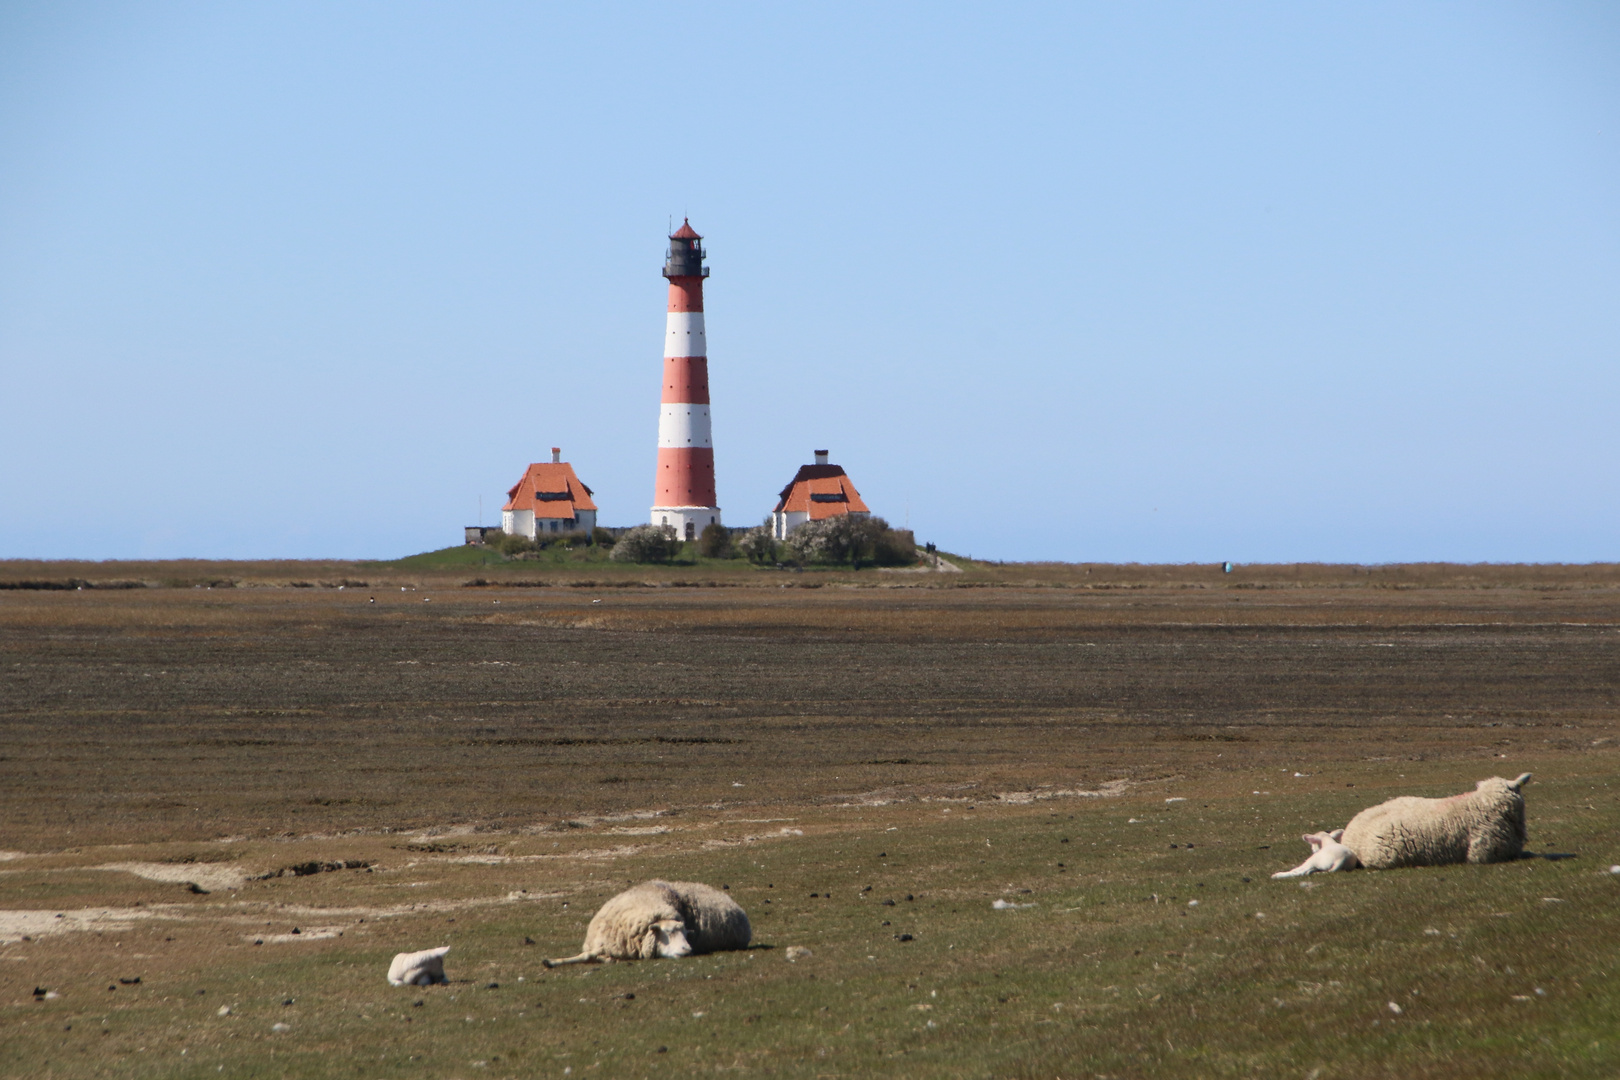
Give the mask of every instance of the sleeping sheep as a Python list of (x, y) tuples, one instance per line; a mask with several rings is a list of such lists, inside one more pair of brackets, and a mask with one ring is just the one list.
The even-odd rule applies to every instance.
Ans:
[(701, 883), (652, 880), (630, 888), (607, 901), (595, 914), (588, 927), (582, 951), (574, 957), (544, 961), (545, 967), (616, 959), (649, 959), (659, 957), (676, 957), (747, 948), (751, 940), (751, 928), (745, 911), (723, 892)]
[(1314, 854), (1296, 869), (1272, 875), (1276, 878), (1304, 876), (1311, 873), (1355, 869), (1357, 865), (1372, 869), (1509, 861), (1519, 858), (1526, 840), (1525, 809), (1521, 790), (1532, 776), (1528, 772), (1511, 781), (1496, 776), (1477, 782), (1475, 791), (1440, 799), (1399, 797), (1360, 812), (1345, 829), (1304, 836)]
[(1511, 861), (1520, 857), (1526, 840), (1525, 808), (1521, 788), (1532, 776), (1527, 772), (1510, 781), (1496, 776), (1477, 782), (1476, 790), (1442, 799), (1400, 797), (1360, 812), (1346, 827), (1342, 842), (1354, 852), (1362, 865), (1370, 869)]
[(1355, 869), (1360, 863), (1355, 852), (1341, 842), (1345, 830), (1339, 830), (1302, 835), (1302, 839), (1311, 846), (1313, 853), (1305, 862), (1292, 870), (1278, 872), (1271, 875), (1274, 879), (1299, 877), (1319, 872), (1330, 872)]
[(443, 959), (451, 947), (446, 946), (410, 953), (400, 953), (395, 956), (388, 971), (388, 982), (393, 986), (416, 985), (426, 985), (449, 982), (443, 970)]

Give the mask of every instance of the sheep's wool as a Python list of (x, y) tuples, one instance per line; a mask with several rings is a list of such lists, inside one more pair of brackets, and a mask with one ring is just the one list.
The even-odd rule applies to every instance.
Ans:
[(582, 955), (630, 959), (652, 959), (656, 954), (655, 938), (650, 931), (655, 923), (669, 921), (681, 922), (693, 955), (746, 948), (751, 940), (751, 927), (746, 913), (724, 892), (702, 883), (653, 880), (637, 885), (608, 900), (593, 917), (587, 931)]
[(393, 959), (387, 976), (390, 984), (395, 986), (414, 985), (428, 985), (447, 982), (443, 967), (443, 959), (451, 947), (445, 946), (417, 952), (397, 954)]
[(1400, 797), (1362, 811), (1346, 826), (1341, 842), (1355, 853), (1362, 865), (1370, 869), (1509, 861), (1519, 857), (1526, 841), (1525, 806), (1520, 789), (1530, 776), (1526, 774), (1512, 781), (1497, 777), (1478, 781), (1475, 791), (1441, 799)]

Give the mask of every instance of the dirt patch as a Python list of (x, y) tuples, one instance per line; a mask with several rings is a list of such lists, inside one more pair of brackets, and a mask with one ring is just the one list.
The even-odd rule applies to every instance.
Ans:
[(249, 876), (245, 869), (234, 864), (200, 863), (121, 862), (98, 865), (88, 869), (129, 873), (148, 880), (179, 884), (193, 884), (206, 891), (239, 889)]

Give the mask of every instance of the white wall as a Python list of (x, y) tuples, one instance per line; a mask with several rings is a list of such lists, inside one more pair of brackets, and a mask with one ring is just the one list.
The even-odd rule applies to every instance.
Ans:
[(533, 511), (529, 510), (502, 510), (502, 529), (509, 535), (519, 535), (532, 539), (535, 535), (535, 521)]
[(809, 512), (796, 511), (794, 512), (774, 512), (772, 516), (775, 536), (776, 540), (785, 540), (789, 533), (809, 520)]
[(667, 525), (674, 528), (678, 538), (686, 539), (686, 525), (690, 522), (693, 526), (693, 538), (700, 537), (704, 529), (711, 523), (723, 524), (720, 508), (696, 507), (680, 507), (676, 508), (654, 507), (651, 512), (649, 520), (654, 525)]

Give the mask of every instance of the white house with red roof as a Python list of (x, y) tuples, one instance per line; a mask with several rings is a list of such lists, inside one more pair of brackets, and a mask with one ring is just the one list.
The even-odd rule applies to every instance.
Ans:
[(829, 451), (815, 450), (815, 464), (801, 466), (792, 482), (782, 490), (779, 500), (771, 516), (775, 539), (785, 540), (792, 531), (805, 523), (843, 515), (869, 517), (870, 511), (842, 467), (828, 463)]
[(562, 461), (559, 448), (552, 447), (552, 462), (530, 464), (521, 480), (508, 491), (509, 500), (502, 508), (502, 528), (505, 533), (533, 539), (544, 533), (588, 532), (596, 527), (597, 513), (591, 490), (578, 479), (570, 464)]

